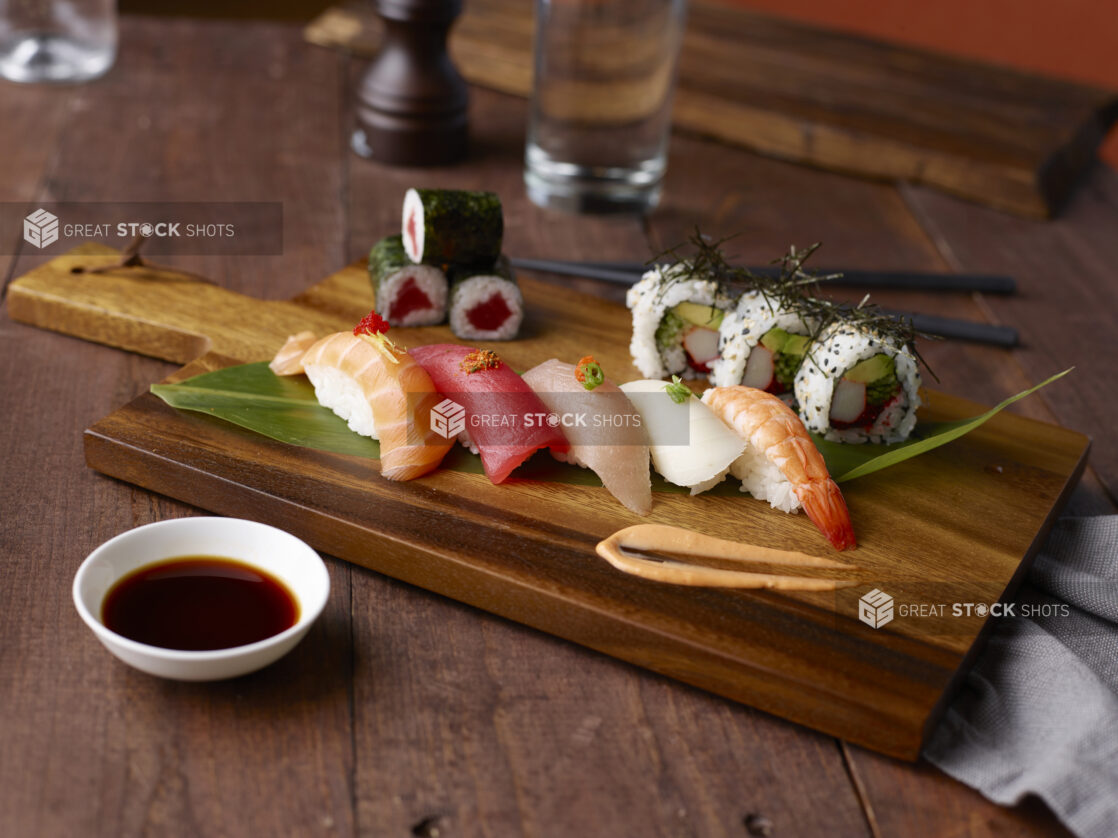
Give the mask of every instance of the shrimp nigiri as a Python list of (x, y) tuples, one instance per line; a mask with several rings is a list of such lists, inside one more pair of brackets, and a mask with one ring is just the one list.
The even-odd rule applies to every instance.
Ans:
[(293, 374), (303, 370), (314, 386), (317, 400), (345, 420), (353, 431), (380, 440), (382, 476), (390, 480), (411, 480), (435, 469), (454, 444), (432, 431), (429, 421), (432, 409), (441, 398), (429, 376), (407, 352), (382, 336), (388, 326), (371, 314), (352, 333), (338, 332), (317, 341), (297, 359), (295, 344), (302, 335), (290, 339), (272, 364)]
[(731, 474), (742, 480), (742, 489), (784, 511), (794, 511), (802, 505), (809, 518), (838, 551), (856, 546), (855, 536), (846, 504), (837, 485), (830, 477), (823, 459), (799, 418), (777, 397), (758, 389), (742, 386), (708, 388), (702, 399), (727, 425), (748, 442), (745, 453), (731, 466)]

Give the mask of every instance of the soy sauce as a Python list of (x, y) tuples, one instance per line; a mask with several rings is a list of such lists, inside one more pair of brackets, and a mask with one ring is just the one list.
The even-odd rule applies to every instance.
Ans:
[(249, 644), (275, 635), (294, 625), (299, 617), (297, 600), (280, 581), (259, 569), (232, 559), (213, 556), (183, 556), (146, 565), (121, 578), (107, 593), (102, 606), (102, 622), (111, 630), (134, 641), (169, 649), (199, 651), (229, 648)]

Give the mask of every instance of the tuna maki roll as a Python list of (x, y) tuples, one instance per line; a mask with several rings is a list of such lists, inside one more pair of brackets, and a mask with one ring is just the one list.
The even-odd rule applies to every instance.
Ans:
[(447, 279), (443, 271), (434, 266), (413, 264), (406, 256), (401, 235), (381, 239), (372, 249), (369, 258), (369, 273), (375, 296), (375, 311), (393, 326), (421, 326), (437, 324), (445, 321), (448, 290)]
[(826, 327), (812, 344), (796, 377), (794, 389), (801, 417), (808, 429), (823, 435), (827, 440), (848, 443), (894, 443), (906, 440), (916, 424), (916, 411), (921, 402), (918, 392), (921, 380), (911, 343), (888, 333), (855, 321), (840, 320)]
[(452, 263), (464, 265), (491, 265), (500, 257), (503, 232), (503, 216), (499, 197), (493, 192), (428, 189), (409, 189), (404, 198), (402, 224), (402, 236), (407, 255), (413, 262), (443, 266)]
[(694, 378), (708, 373), (712, 362), (719, 357), (719, 331), (727, 310), (733, 306), (734, 299), (727, 294), (716, 280), (694, 276), (686, 262), (668, 267), (659, 266), (647, 272), (627, 293), (627, 305), (632, 312), (633, 332), (630, 349), (635, 365), (646, 378), (653, 379), (676, 375), (686, 378)]
[(459, 338), (473, 340), (510, 340), (516, 337), (524, 316), (523, 298), (508, 260), (503, 254), (491, 267), (487, 269), (452, 267), (450, 274), (451, 283), (450, 288), (449, 321), (452, 332)]
[(777, 395), (787, 403), (792, 402), (794, 380), (810, 343), (815, 324), (794, 307), (760, 291), (751, 291), (742, 295), (734, 309), (726, 314), (720, 327), (719, 358), (712, 362), (710, 381), (717, 386), (744, 385)]

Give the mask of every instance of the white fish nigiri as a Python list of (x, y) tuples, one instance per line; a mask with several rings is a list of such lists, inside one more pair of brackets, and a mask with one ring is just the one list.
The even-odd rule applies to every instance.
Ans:
[(660, 380), (636, 380), (620, 386), (640, 414), (650, 440), (650, 452), (654, 468), (665, 479), (674, 484), (690, 488), (693, 495), (706, 491), (724, 479), (731, 465), (745, 451), (745, 441), (735, 433), (706, 405), (696, 397), (690, 396), (678, 404), (667, 391), (668, 384)]
[(639, 515), (647, 515), (652, 507), (647, 436), (641, 427), (634, 427), (623, 421), (632, 415), (633, 407), (620, 389), (606, 378), (589, 392), (576, 376), (579, 367), (553, 359), (542, 363), (524, 373), (522, 377), (554, 414), (571, 416), (577, 420), (564, 426), (564, 433), (570, 445), (569, 452), (551, 451), (555, 459), (591, 469), (600, 477), (605, 488), (627, 508)]

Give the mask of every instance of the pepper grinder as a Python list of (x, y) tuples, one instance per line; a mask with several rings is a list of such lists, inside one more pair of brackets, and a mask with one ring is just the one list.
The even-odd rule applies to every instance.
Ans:
[(357, 92), (356, 127), (351, 146), (360, 155), (390, 164), (423, 166), (451, 163), (464, 157), (467, 145), (467, 116), (468, 94), (466, 84), (447, 53), (448, 30), (462, 11), (462, 0), (374, 0), (375, 10), (384, 21), (384, 38), (381, 48), (363, 77)]

